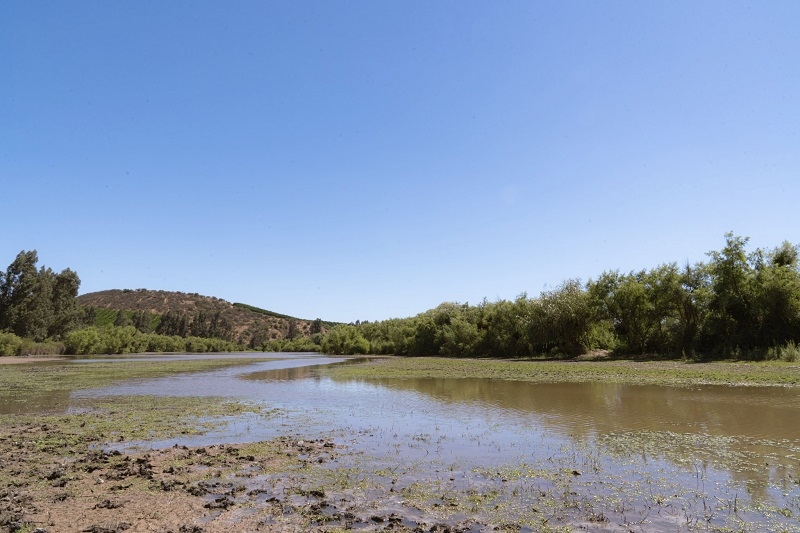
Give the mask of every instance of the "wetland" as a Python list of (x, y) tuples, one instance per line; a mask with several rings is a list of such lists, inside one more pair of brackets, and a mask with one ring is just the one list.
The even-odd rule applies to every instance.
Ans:
[(608, 361), (500, 361), (427, 358), (348, 358), (303, 354), (244, 354), (229, 355), (137, 356), (60, 360), (0, 367), (0, 531), (151, 531), (162, 532), (277, 531), (736, 531), (800, 531), (800, 365), (787, 363), (708, 363)]

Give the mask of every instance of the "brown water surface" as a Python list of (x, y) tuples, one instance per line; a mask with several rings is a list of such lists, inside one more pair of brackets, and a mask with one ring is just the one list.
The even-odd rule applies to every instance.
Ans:
[(552, 383), (538, 384), (503, 380), (422, 378), (406, 379), (371, 380), (370, 382), (389, 389), (420, 392), (445, 404), (464, 403), (479, 403), (503, 412), (505, 417), (522, 419), (533, 413), (542, 424), (560, 432), (576, 436), (593, 436), (626, 431), (665, 431), (700, 433), (718, 436), (737, 436), (771, 440), (800, 439), (800, 390), (781, 387), (753, 387), (707, 386), (692, 388), (596, 383)]

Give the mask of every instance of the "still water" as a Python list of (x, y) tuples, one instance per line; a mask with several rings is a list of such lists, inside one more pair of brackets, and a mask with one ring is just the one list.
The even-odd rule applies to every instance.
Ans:
[[(704, 515), (708, 525), (756, 530), (800, 531), (800, 390), (791, 388), (706, 386), (687, 388), (609, 384), (546, 384), (478, 379), (410, 379), (334, 380), (320, 371), (328, 364), (356, 364), (360, 361), (306, 354), (286, 357), (281, 360), (253, 363), (247, 366), (148, 380), (131, 380), (110, 387), (72, 393), (70, 399), (118, 395), (191, 396), (203, 395), (235, 398), (281, 409), (281, 417), (264, 419), (247, 415), (212, 433), (191, 439), (146, 443), (154, 447), (252, 441), (288, 434), (308, 439), (332, 438), (375, 472), (393, 472), (393, 482), (417, 483), (424, 478), (435, 484), (447, 474), (451, 483), (496, 483), (503, 488), (518, 484), (509, 495), (530, 489), (519, 477), (509, 480), (503, 469), (538, 468), (571, 473), (570, 490), (585, 505), (590, 502), (629, 527), (640, 517), (654, 530), (687, 530)], [(630, 510), (619, 506), (618, 500), (632, 501)], [(717, 510), (709, 515), (712, 502)]]

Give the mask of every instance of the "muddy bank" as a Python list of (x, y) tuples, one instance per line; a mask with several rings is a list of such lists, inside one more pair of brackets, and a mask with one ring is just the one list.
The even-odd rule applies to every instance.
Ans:
[[(726, 499), (714, 498), (702, 485), (716, 482), (698, 470), (698, 485), (689, 489), (673, 480), (642, 478), (637, 465), (629, 472), (614, 472), (605, 468), (593, 449), (573, 448), (538, 464), (505, 464), (500, 456), (496, 465), (481, 469), (466, 469), (457, 464), (399, 463), (380, 465), (350, 448), (347, 439), (306, 439), (296, 435), (245, 444), (220, 444), (201, 447), (174, 446), (159, 450), (129, 448), (118, 438), (109, 446), (101, 434), (89, 433), (64, 439), (64, 433), (80, 420), (21, 417), (0, 429), (0, 533), (92, 532), (217, 533), (235, 531), (300, 532), (339, 532), (345, 530), (410, 532), (573, 531), (728, 531), (733, 524), (737, 531), (798, 530), (791, 516), (800, 511), (800, 505), (754, 514), (737, 493)], [(431, 440), (419, 435), (412, 445), (433, 449)], [(364, 436), (351, 434), (350, 440)]]
[[(249, 508), (263, 494), (246, 492), (243, 484), (232, 480), (239, 475), (259, 475), (298, 461), (301, 455), (323, 461), (331, 457), (324, 443), (298, 443), (290, 438), (252, 445), (245, 449), (225, 445), (200, 448), (175, 447), (170, 449), (137, 453), (91, 450), (63, 456), (59, 451), (40, 446), (54, 430), (45, 426), (17, 427), (15, 434), (2, 436), (2, 469), (16, 480), (0, 491), (0, 531), (17, 531), (82, 532), (155, 531), (167, 533), (230, 531), (234, 523), (236, 530), (264, 530), (266, 521), (279, 522), (281, 530), (302, 530), (306, 524), (302, 510), (286, 513), (282, 491), (269, 495), (255, 513)], [(258, 456), (253, 454), (253, 448), (260, 448)]]
[(60, 426), (29, 422), (4, 428), (0, 436), (0, 532), (111, 532), (211, 533), (231, 531), (333, 531), (353, 528), (376, 531), (467, 531), (472, 527), (411, 522), (396, 514), (374, 514), (357, 511), (355, 503), (338, 493), (335, 498), (322, 487), (308, 489), (309, 479), (304, 473), (305, 466), (335, 462), (342, 449), (329, 440), (306, 440), (296, 437), (281, 437), (268, 442), (200, 447), (175, 446), (169, 449), (128, 452), (96, 448), (94, 437), (67, 447), (61, 444)]

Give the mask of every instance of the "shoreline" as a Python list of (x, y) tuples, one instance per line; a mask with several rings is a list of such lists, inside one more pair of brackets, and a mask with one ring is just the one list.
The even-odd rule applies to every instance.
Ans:
[(63, 361), (69, 359), (65, 356), (52, 355), (54, 356), (0, 356), (0, 365), (9, 365), (30, 363), (34, 363), (58, 361)]

